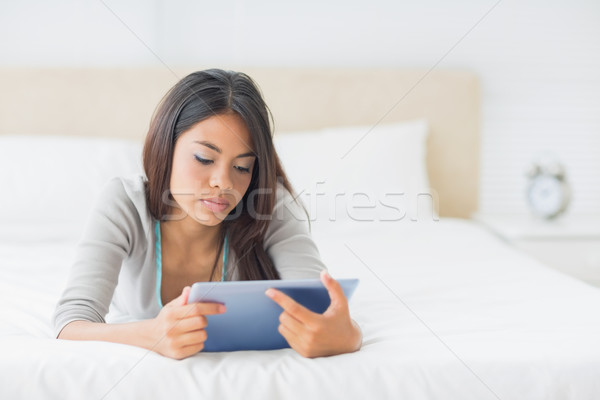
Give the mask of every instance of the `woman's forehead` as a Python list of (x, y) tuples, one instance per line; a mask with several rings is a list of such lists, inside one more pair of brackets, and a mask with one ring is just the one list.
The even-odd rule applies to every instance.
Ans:
[(222, 115), (215, 115), (197, 123), (190, 129), (184, 133), (187, 142), (196, 145), (203, 145), (212, 149), (220, 153), (234, 153), (236, 155), (253, 151), (252, 137), (243, 119), (236, 114), (226, 114)]

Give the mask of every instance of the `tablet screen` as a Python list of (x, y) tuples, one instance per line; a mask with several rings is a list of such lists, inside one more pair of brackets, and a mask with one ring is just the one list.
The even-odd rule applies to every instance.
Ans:
[[(287, 342), (277, 329), (279, 325), (279, 318), (282, 308), (264, 293), (269, 288), (276, 288), (289, 296), (313, 312), (322, 313), (329, 307), (330, 299), (327, 290), (319, 279), (301, 279), (297, 280), (267, 280), (247, 281), (201, 282), (193, 284), (187, 303), (200, 302), (218, 302), (226, 305), (227, 310), (224, 314), (212, 315), (207, 315), (207, 338), (203, 351), (267, 350), (285, 348), (289, 347)], [(358, 284), (358, 279), (337, 279), (349, 300)]]

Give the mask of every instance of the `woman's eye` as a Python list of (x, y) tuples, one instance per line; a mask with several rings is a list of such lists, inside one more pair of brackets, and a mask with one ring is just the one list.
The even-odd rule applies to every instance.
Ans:
[[(194, 155), (195, 159), (199, 162), (204, 165), (209, 165), (213, 163), (213, 160), (210, 160), (204, 159), (201, 157), (197, 155)], [(235, 168), (242, 173), (249, 173), (251, 169), (243, 167), (239, 166), (236, 166)]]
[(195, 155), (195, 159), (200, 162), (200, 163), (204, 165), (208, 165), (212, 163), (214, 161), (210, 160), (204, 159), (197, 155)]

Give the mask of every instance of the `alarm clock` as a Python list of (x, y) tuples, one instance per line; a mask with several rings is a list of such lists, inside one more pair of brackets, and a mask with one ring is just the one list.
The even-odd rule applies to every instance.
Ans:
[(537, 216), (549, 220), (555, 218), (565, 212), (569, 204), (571, 197), (571, 191), (566, 179), (564, 166), (557, 162), (547, 164), (535, 163), (528, 173), (527, 200), (530, 210)]

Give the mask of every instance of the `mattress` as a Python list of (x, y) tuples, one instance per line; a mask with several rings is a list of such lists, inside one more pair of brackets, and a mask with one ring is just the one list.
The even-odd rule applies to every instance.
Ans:
[(429, 221), (313, 223), (312, 235), (333, 278), (360, 278), (360, 283), (350, 303), (351, 314), (363, 330), (363, 346), (359, 352), (307, 360), (291, 349), (213, 353), (199, 353), (180, 362), (134, 346), (94, 341), (68, 341), (53, 339), (49, 318), (64, 286), (79, 233), (77, 224), (0, 223), (0, 399), (34, 398), (55, 399), (187, 398), (302, 399), (312, 398), (451, 399), (600, 399), (600, 290), (552, 270), (529, 257), (514, 250), (473, 221), (443, 218)]

